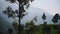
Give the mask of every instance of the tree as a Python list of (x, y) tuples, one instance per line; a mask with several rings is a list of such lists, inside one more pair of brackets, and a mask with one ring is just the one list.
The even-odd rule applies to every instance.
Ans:
[(42, 18), (44, 21), (44, 26), (48, 25), (47, 24), (47, 22), (45, 22), (46, 17), (45, 13), (43, 13)]
[(45, 22), (46, 17), (45, 13), (43, 13), (42, 18), (44, 20), (44, 24), (42, 25), (46, 26), (47, 24), (47, 22)]
[(52, 21), (55, 25), (53, 26), (54, 29), (58, 29), (58, 27), (57, 26), (59, 25), (56, 25), (58, 23), (59, 16), (58, 12), (57, 15), (56, 13), (52, 19)]
[(43, 34), (46, 34), (47, 22), (44, 22), (43, 27)]
[(59, 14), (58, 13), (56, 14), (55, 15), (52, 19), (52, 22), (55, 24), (57, 24), (59, 18)]
[[(24, 7), (25, 5), (27, 9), (28, 8), (30, 4), (29, 2), (32, 2), (34, 0), (5, 0), (11, 2), (12, 3), (16, 3), (17, 4), (18, 1), (19, 2), (18, 6), (19, 4), (19, 10), (15, 12), (19, 15), (17, 16), (19, 19), (19, 25), (18, 30), (19, 28), (19, 34), (22, 34), (20, 33), (21, 31), (21, 26), (20, 28), (21, 19), (26, 15)], [(11, 17), (15, 15), (15, 13), (13, 11), (14, 15), (10, 12), (10, 9), (7, 14), (8, 14), (9, 17)], [(7, 11), (3, 12), (6, 13), (6, 12)], [(7, 8), (7, 10), (8, 10), (8, 9)], [(19, 12), (19, 13), (18, 14), (18, 12)], [(17, 2), (16, 2), (16, 1), (17, 1)]]
[[(51, 28), (47, 26), (47, 22), (45, 21), (44, 21), (43, 28), (43, 34), (50, 34)], [(42, 18), (44, 20), (46, 19), (46, 16), (44, 12)]]

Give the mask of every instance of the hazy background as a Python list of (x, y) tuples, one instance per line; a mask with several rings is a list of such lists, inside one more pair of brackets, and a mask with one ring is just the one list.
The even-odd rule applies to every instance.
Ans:
[[(43, 22), (42, 18), (41, 18), (43, 13), (45, 12), (47, 17), (46, 21), (50, 24), (52, 24), (52, 21), (51, 20), (54, 14), (59, 13), (60, 15), (60, 0), (36, 0), (32, 2), (29, 8), (30, 9), (25, 10), (28, 12), (28, 15), (27, 15), (23, 18), (21, 23), (24, 24), (25, 24), (26, 21), (33, 19), (33, 17), (38, 16), (37, 20), (38, 18), (38, 21), (34, 23), (37, 25), (38, 24), (42, 24)], [(18, 5), (14, 3), (10, 3), (6, 1), (2, 0), (0, 0), (0, 21), (3, 20), (1, 21), (6, 22), (13, 23), (13, 19), (12, 18), (8, 18), (6, 14), (5, 16), (2, 12), (9, 6), (11, 6), (13, 9), (14, 10), (18, 9)]]

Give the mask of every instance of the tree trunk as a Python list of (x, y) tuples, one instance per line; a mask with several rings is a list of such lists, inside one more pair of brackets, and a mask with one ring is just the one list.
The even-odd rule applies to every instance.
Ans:
[(20, 19), (21, 21), (20, 16), (21, 16), (20, 11), (20, 2), (19, 5), (19, 24), (18, 31), (19, 29), (19, 34), (21, 34), (21, 30), (20, 23), (21, 22)]

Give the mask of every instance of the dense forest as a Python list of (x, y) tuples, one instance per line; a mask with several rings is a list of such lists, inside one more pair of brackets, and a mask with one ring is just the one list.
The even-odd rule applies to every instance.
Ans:
[[(35, 25), (34, 22), (36, 22), (38, 17), (39, 16), (35, 16), (31, 21), (27, 21), (25, 25), (21, 24), (21, 21), (25, 15), (29, 14), (25, 12), (27, 11), (24, 9), (28, 9), (30, 5), (30, 1), (31, 3), (35, 0), (4, 0), (9, 2), (12, 3), (16, 3), (18, 5), (19, 5), (19, 6), (18, 10), (13, 11), (11, 7), (9, 5), (6, 10), (3, 11), (4, 14), (8, 16), (8, 18), (12, 17), (13, 20), (14, 18), (14, 22), (12, 24), (13, 28), (11, 28), (7, 29), (6, 33), (7, 32), (6, 34), (60, 34), (60, 23), (58, 21), (60, 20), (60, 16), (59, 13), (56, 13), (51, 20), (54, 24), (47, 24), (47, 22), (45, 21), (47, 17), (47, 14), (46, 16), (44, 12), (42, 16), (41, 18), (42, 18), (44, 23), (43, 24)], [(17, 16), (18, 20), (18, 24), (15, 19)], [(5, 32), (0, 31), (0, 34), (3, 34)], [(17, 3), (18, 1), (20, 3)], [(25, 8), (25, 6), (26, 6), (26, 7)], [(17, 1), (17, 2), (16, 2), (16, 1)]]

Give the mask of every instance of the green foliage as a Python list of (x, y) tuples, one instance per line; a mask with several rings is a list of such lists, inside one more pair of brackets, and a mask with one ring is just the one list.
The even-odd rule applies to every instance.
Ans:
[[(49, 34), (56, 34), (60, 33), (60, 29), (55, 29), (52, 27), (56, 25), (52, 24), (47, 24), (47, 28), (46, 26), (47, 29), (46, 29), (44, 30), (48, 30), (48, 31), (44, 33), (44, 34), (48, 32), (49, 32), (49, 30), (48, 29), (50, 29), (50, 32)], [(36, 24), (37, 28), (36, 34), (43, 34), (43, 24), (39, 24), (41, 25), (37, 25)], [(59, 28), (60, 28), (58, 24), (57, 26)]]

